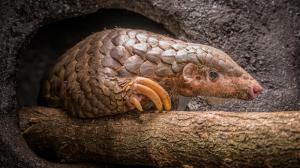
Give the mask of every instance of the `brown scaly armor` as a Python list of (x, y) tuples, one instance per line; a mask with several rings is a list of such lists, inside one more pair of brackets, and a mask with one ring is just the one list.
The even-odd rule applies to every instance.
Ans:
[(60, 57), (49, 76), (48, 80), (44, 83), (43, 95), (50, 104), (54, 104), (66, 109), (71, 115), (83, 118), (93, 118), (112, 115), (126, 112), (136, 108), (141, 111), (146, 103), (153, 102), (156, 108), (160, 111), (164, 109), (167, 111), (171, 110), (171, 104), (170, 95), (196, 96), (198, 95), (247, 99), (252, 99), (261, 92), (262, 88), (248, 73), (239, 66), (225, 53), (218, 49), (206, 45), (190, 43), (142, 30), (125, 29), (118, 28), (114, 29), (106, 30), (91, 35), (77, 44)]

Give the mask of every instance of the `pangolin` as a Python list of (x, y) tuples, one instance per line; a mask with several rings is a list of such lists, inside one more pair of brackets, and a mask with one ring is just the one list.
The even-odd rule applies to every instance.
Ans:
[(123, 113), (136, 109), (142, 111), (151, 104), (159, 111), (168, 111), (172, 109), (171, 99), (176, 104), (178, 95), (189, 97), (200, 96), (210, 96), (226, 98), (235, 98), (247, 100), (251, 100), (262, 92), (262, 87), (255, 79), (228, 56), (227, 54), (220, 50), (207, 45), (186, 42), (143, 30), (118, 28), (115, 28), (95, 33), (89, 36), (77, 44), (60, 57), (50, 74), (43, 87), (43, 96), (50, 106), (59, 106), (65, 109), (73, 116), (81, 118), (94, 118)]

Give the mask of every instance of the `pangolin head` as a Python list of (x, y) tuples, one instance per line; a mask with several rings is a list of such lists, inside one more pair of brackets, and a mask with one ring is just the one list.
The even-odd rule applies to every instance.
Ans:
[(248, 73), (235, 62), (231, 58), (231, 57), (222, 51), (218, 49), (209, 46), (203, 45), (198, 45), (198, 49), (195, 53), (200, 63), (191, 62), (186, 64), (182, 72), (182, 84), (179, 88), (179, 94), (186, 96), (209, 96), (227, 98), (236, 98), (246, 100), (251, 100), (258, 96), (263, 90), (262, 86)]

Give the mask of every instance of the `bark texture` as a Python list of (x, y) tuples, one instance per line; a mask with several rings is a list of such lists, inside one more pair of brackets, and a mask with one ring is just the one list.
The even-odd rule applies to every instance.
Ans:
[(67, 162), (92, 161), (99, 162), (105, 162), (129, 165), (140, 165), (166, 167), (180, 167), (184, 166), (203, 167), (296, 167), (300, 166), (300, 112), (275, 112), (269, 113), (203, 112), (204, 113), (190, 112), (148, 113), (133, 113), (95, 120), (83, 120), (71, 118), (63, 111), (59, 109), (42, 107), (29, 107), (27, 108), (22, 108), (19, 113), (20, 121), (20, 127), (24, 136), (28, 143), (35, 151), (40, 152), (52, 150), (62, 161)]

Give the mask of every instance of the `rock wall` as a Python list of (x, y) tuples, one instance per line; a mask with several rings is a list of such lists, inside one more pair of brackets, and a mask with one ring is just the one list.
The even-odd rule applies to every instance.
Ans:
[[(207, 110), (263, 111), (300, 110), (300, 93), (299, 89), (300, 75), (300, 2), (296, 0), (287, 1), (283, 0), (270, 1), (266, 0), (243, 1), (237, 0), (203, 0), (199, 1), (169, 0), (146, 0), (142, 1), (116, 0), (105, 1), (101, 0), (63, 0), (59, 1), (49, 0), (32, 1), (28, 0), (11, 1), (3, 0), (0, 4), (0, 37), (1, 41), (0, 46), (0, 101), (0, 154), (0, 162), (3, 167), (92, 167), (92, 165), (68, 165), (51, 163), (40, 158), (33, 153), (26, 144), (18, 128), (17, 110), (20, 106), (17, 101), (17, 94), (16, 89), (22, 81), (16, 78), (18, 70), (22, 70), (22, 59), (26, 59), (24, 52), (39, 28), (57, 21), (93, 13), (103, 8), (113, 8), (124, 9), (141, 14), (150, 19), (161, 24), (170, 32), (179, 38), (210, 45), (220, 48), (228, 53), (241, 65), (263, 84), (265, 91), (257, 100), (249, 102), (240, 102), (230, 101), (222, 105), (208, 105), (202, 102), (199, 98), (194, 100), (190, 105), (190, 109)], [(23, 95), (23, 99), (27, 98), (31, 95)]]

